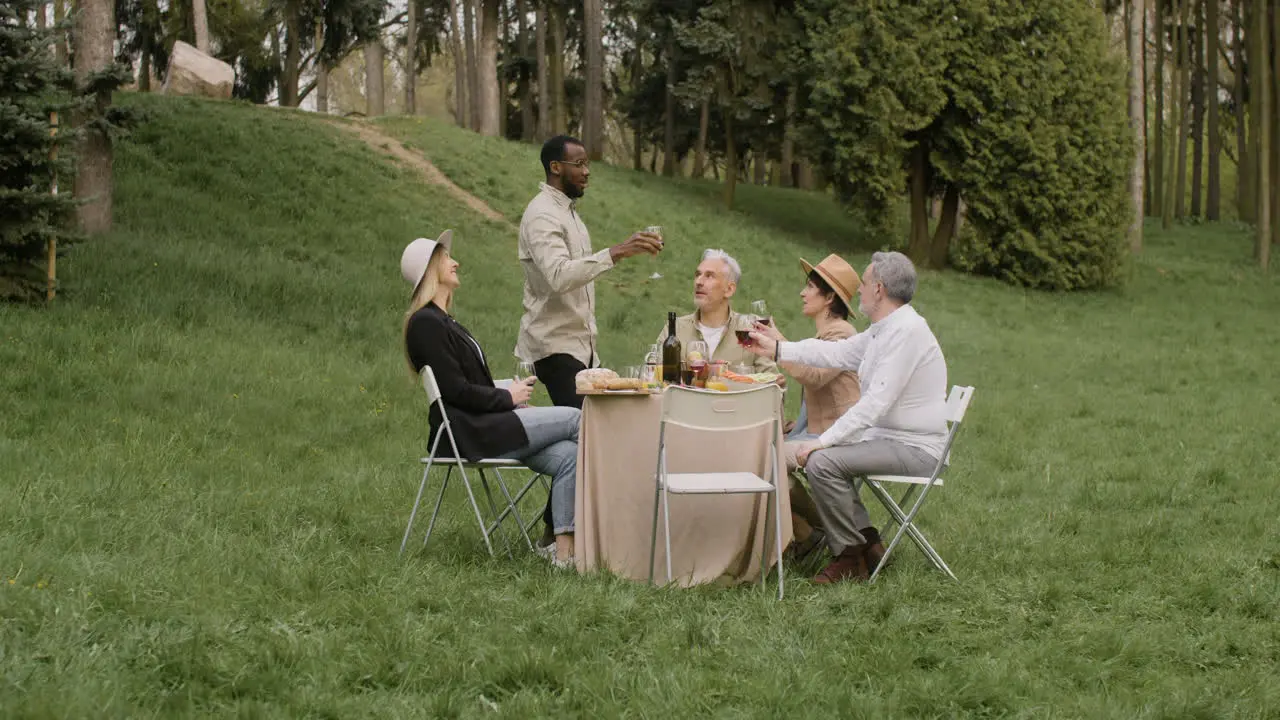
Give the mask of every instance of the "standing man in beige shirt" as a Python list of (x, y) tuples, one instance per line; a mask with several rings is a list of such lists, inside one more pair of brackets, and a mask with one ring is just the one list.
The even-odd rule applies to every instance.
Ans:
[(663, 247), (660, 238), (648, 233), (636, 233), (623, 243), (593, 253), (589, 234), (576, 209), (576, 202), (586, 191), (590, 175), (589, 158), (580, 140), (559, 135), (547, 141), (540, 152), (546, 179), (524, 212), (519, 231), (519, 257), (525, 277), (522, 316), (515, 355), (533, 364), (537, 378), (546, 386), (554, 405), (581, 407), (582, 399), (576, 392), (575, 377), (579, 371), (598, 365), (594, 280), (624, 258), (640, 254), (656, 255)]

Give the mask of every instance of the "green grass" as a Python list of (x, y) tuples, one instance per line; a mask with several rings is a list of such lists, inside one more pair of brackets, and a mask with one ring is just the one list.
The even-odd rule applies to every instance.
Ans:
[[(137, 97), (153, 118), (117, 149), (117, 231), (76, 248), (64, 264), (65, 293), (51, 309), (0, 307), (0, 718), (216, 715), (259, 717), (639, 716), (882, 716), (1273, 717), (1280, 702), (1280, 541), (1275, 531), (1278, 427), (1274, 332), (1280, 289), (1249, 265), (1249, 234), (1227, 225), (1152, 231), (1124, 289), (1092, 294), (1042, 295), (950, 273), (924, 275), (917, 304), (942, 340), (953, 380), (978, 386), (950, 477), (921, 520), (962, 581), (944, 581), (909, 547), (877, 586), (811, 587), (795, 575), (784, 603), (752, 589), (664, 591), (601, 576), (559, 575), (531, 557), (488, 560), (456, 494), (430, 551), (397, 558), (426, 424), (423, 401), (404, 365), (398, 338), (407, 291), (398, 275), (398, 254), (408, 239), (455, 227), (464, 282), (457, 311), (507, 374), (518, 321), (520, 280), (511, 228), (479, 219), (445, 194), (313, 117), (231, 104)], [(823, 197), (745, 187), (738, 213), (716, 209), (714, 187), (597, 167), (584, 213), (598, 247), (652, 222), (665, 225), (673, 242), (664, 258), (625, 263), (598, 286), (606, 361), (630, 365), (656, 333), (668, 307), (687, 308), (692, 267), (702, 247), (726, 247), (747, 271), (743, 299), (768, 298), (785, 332), (805, 332), (793, 299), (802, 279), (794, 259), (839, 250), (859, 264), (876, 245)], [(399, 121), (386, 127), (427, 150), (444, 171), (515, 219), (538, 179), (534, 149), (474, 137), (439, 124)]]

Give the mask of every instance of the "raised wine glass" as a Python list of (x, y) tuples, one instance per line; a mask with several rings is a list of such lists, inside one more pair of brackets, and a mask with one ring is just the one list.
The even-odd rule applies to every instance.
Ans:
[(768, 312), (767, 303), (763, 300), (756, 300), (751, 303), (751, 312), (756, 317), (758, 322), (765, 325), (772, 325), (772, 319)]

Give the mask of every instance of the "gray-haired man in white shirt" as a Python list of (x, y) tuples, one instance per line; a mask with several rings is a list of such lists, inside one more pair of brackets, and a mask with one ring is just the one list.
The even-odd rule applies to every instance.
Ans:
[(858, 372), (862, 398), (817, 439), (798, 448), (797, 461), (806, 471), (834, 560), (813, 579), (820, 584), (866, 579), (885, 551), (857, 492), (862, 477), (873, 474), (930, 475), (944, 449), (946, 432), (945, 415), (947, 372), (944, 356), (926, 321), (909, 305), (917, 285), (916, 271), (908, 257), (896, 252), (877, 252), (863, 274), (859, 294), (859, 310), (873, 322), (867, 331), (842, 341), (776, 342), (763, 326), (751, 335), (756, 341), (752, 351), (778, 360)]

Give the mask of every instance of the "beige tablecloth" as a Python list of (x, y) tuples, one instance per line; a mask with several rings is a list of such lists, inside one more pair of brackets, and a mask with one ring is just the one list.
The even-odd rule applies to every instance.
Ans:
[[(647, 581), (655, 494), (655, 477), (662, 402), (661, 396), (603, 396), (586, 396), (580, 426), (575, 525), (575, 552), (579, 572), (603, 568), (626, 578)], [(670, 507), (674, 582), (684, 587), (711, 582), (728, 583), (758, 581), (766, 537), (769, 567), (777, 561), (772, 531), (765, 532), (765, 510), (772, 497), (763, 495), (670, 495)], [(768, 480), (768, 433), (764, 430), (741, 433), (720, 433), (677, 430), (668, 439), (668, 472), (750, 471)], [(785, 468), (779, 451), (777, 473), (781, 483), (783, 548), (791, 541), (792, 531)], [(660, 517), (654, 579), (665, 582), (665, 555)]]

